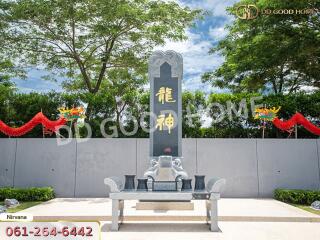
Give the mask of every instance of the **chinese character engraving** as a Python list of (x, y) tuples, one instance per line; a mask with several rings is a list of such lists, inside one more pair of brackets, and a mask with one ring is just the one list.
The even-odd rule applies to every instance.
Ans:
[(159, 129), (159, 131), (163, 131), (165, 126), (168, 129), (168, 133), (171, 134), (171, 130), (173, 127), (175, 123), (175, 120), (171, 113), (166, 117), (164, 114), (159, 115), (157, 118), (156, 130), (157, 129)]
[(156, 95), (158, 97), (158, 101), (162, 103), (163, 105), (166, 102), (170, 103), (171, 102), (177, 102), (173, 99), (172, 94), (172, 88), (165, 87), (161, 87)]

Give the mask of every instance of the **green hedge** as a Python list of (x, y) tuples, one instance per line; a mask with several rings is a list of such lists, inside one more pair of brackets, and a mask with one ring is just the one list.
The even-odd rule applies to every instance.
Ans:
[(276, 189), (274, 193), (274, 198), (280, 201), (288, 203), (296, 204), (309, 205), (315, 201), (320, 201), (320, 191), (304, 190), (294, 190), (280, 189)]
[(2, 201), (7, 198), (8, 199), (16, 199), (19, 201), (46, 201), (54, 198), (55, 196), (53, 188), (49, 187), (44, 187), (40, 188), (29, 188), (25, 189), (17, 188), (0, 188), (0, 200)]

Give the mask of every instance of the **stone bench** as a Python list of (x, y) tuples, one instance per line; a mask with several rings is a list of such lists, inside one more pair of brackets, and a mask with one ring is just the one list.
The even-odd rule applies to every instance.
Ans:
[(225, 185), (226, 181), (225, 179), (211, 179), (208, 181), (206, 191), (200, 192), (165, 192), (131, 191), (123, 191), (123, 184), (119, 179), (115, 177), (107, 178), (103, 181), (110, 189), (110, 199), (112, 199), (112, 222), (111, 231), (119, 231), (119, 223), (123, 223), (124, 209), (124, 200), (134, 200), (157, 201), (179, 201), (202, 200), (206, 205), (206, 210), (207, 222), (210, 223), (210, 230), (215, 232), (219, 231), (218, 222), (218, 201), (220, 198), (220, 194), (221, 188)]

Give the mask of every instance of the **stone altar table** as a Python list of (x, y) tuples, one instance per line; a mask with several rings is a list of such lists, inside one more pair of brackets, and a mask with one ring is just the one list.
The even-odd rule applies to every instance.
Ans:
[(206, 204), (206, 211), (207, 221), (210, 225), (210, 230), (215, 232), (219, 231), (218, 222), (218, 201), (220, 198), (220, 194), (221, 188), (225, 185), (226, 181), (225, 179), (210, 179), (207, 184), (207, 187), (205, 191), (171, 192), (152, 192), (144, 191), (146, 192), (136, 191), (124, 191), (122, 182), (118, 179), (114, 177), (110, 178), (106, 178), (103, 182), (111, 189), (110, 197), (112, 200), (112, 224), (111, 231), (119, 231), (119, 226), (123, 219), (124, 213), (124, 204), (125, 200), (136, 200), (159, 201), (182, 201), (199, 200), (204, 201), (204, 204)]

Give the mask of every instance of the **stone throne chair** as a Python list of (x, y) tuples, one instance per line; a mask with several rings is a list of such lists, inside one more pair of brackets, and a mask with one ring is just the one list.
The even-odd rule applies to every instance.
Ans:
[(188, 175), (182, 166), (182, 158), (174, 158), (171, 156), (160, 156), (157, 158), (153, 158), (150, 162), (150, 168), (144, 173), (144, 177), (148, 179), (148, 191), (181, 191), (182, 185), (182, 179), (187, 179)]

